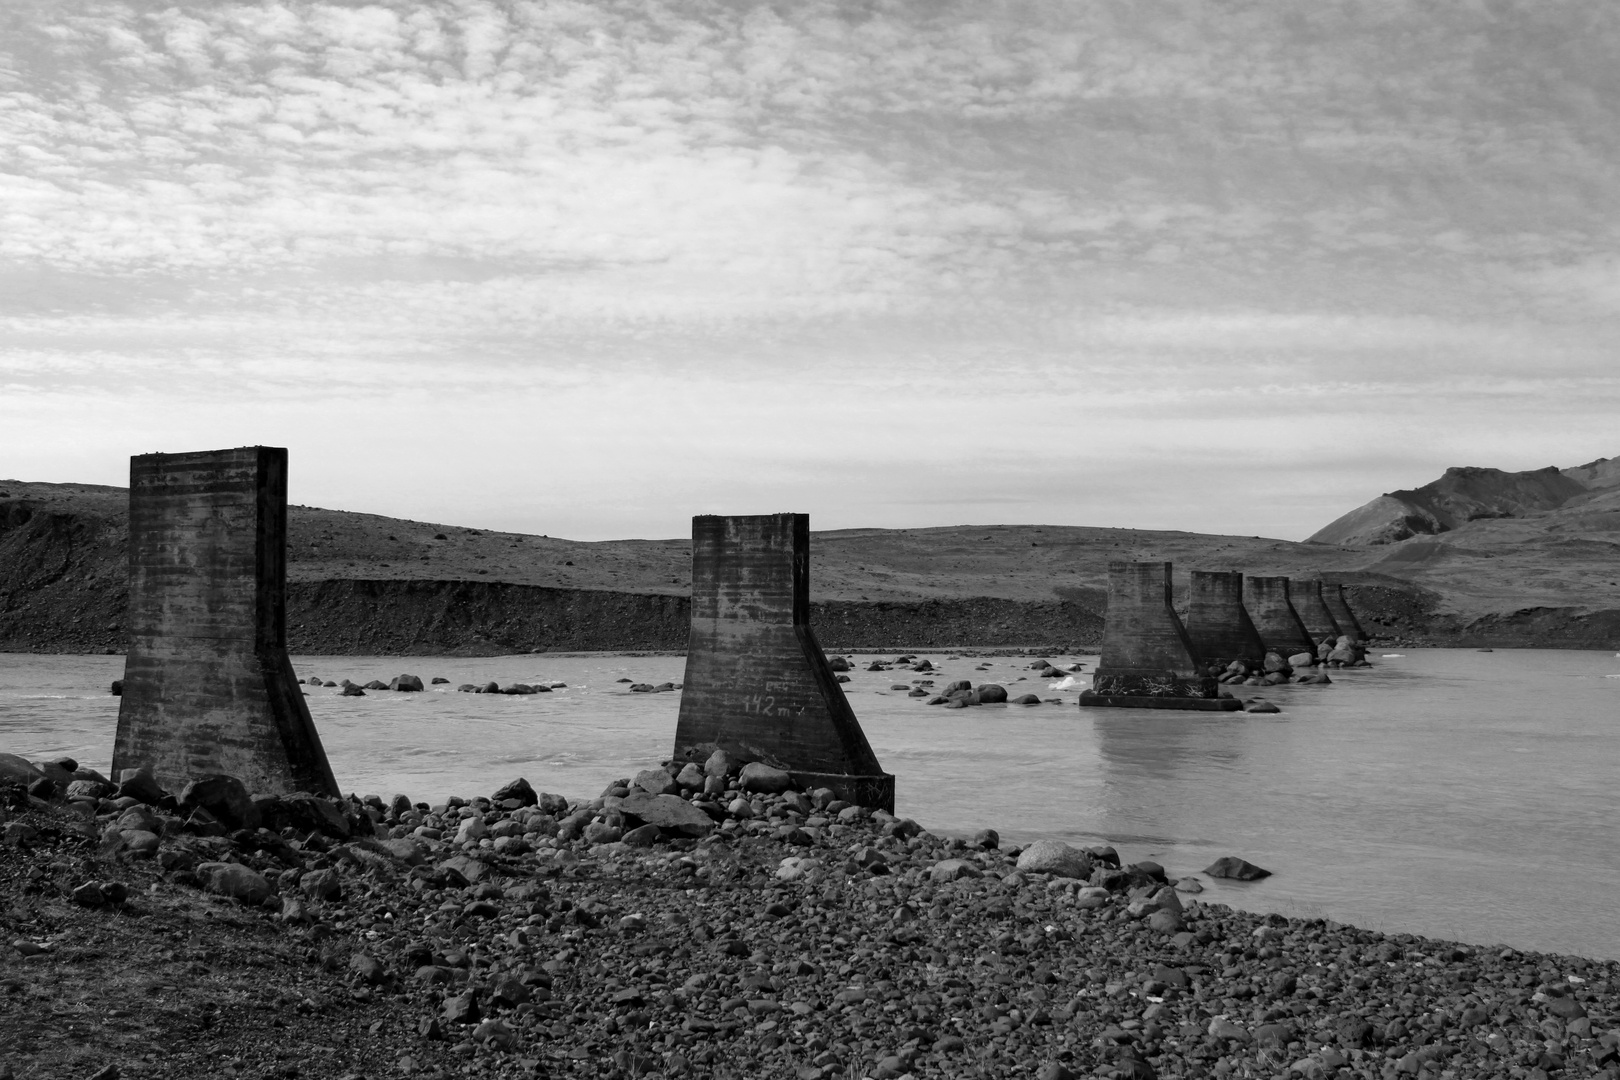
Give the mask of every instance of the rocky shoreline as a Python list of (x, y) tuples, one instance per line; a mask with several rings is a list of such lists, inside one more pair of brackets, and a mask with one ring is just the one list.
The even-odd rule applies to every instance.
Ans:
[(893, 1078), (904, 1077), (1481, 1077), (1616, 1076), (1620, 1057), (1620, 964), (1465, 945), (1199, 903), (1198, 879), (1049, 841), (1003, 850), (990, 829), (971, 837), (936, 837), (914, 822), (790, 788), (784, 773), (724, 760), (647, 770), (588, 800), (535, 792), (519, 780), (492, 794), (430, 806), (405, 798), (252, 798), (230, 777), (198, 781), (176, 796), (135, 773), (117, 787), (67, 761), (36, 766), (0, 754), (0, 1049), (0, 1077), (301, 1077), (492, 1076)]

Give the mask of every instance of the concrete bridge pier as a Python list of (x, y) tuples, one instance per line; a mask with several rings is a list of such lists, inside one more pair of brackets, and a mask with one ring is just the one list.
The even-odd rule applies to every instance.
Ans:
[(1344, 595), (1342, 584), (1323, 582), (1321, 589), (1322, 599), (1343, 633), (1351, 637), (1353, 642), (1363, 645), (1368, 640), (1367, 635)]
[(1196, 657), (1207, 665), (1222, 669), (1234, 661), (1242, 661), (1257, 669), (1264, 659), (1265, 646), (1243, 603), (1243, 574), (1235, 572), (1192, 571), (1188, 613), (1185, 626)]
[(1290, 580), (1290, 599), (1314, 642), (1319, 643), (1325, 638), (1331, 638), (1335, 643), (1343, 632), (1324, 600), (1322, 582), (1318, 579), (1299, 578)]
[(1221, 711), (1240, 710), (1241, 704), (1236, 698), (1222, 697), (1215, 677), (1205, 672), (1192, 642), (1171, 604), (1171, 564), (1167, 562), (1110, 562), (1108, 610), (1100, 661), (1093, 677), (1093, 688), (1080, 694), (1080, 706), (1094, 706)]
[(1280, 576), (1249, 576), (1244, 579), (1244, 604), (1267, 650), (1276, 652), (1283, 658), (1303, 652), (1315, 655), (1316, 644), (1292, 603), (1289, 578)]
[(674, 751), (675, 759), (701, 762), (719, 748), (744, 761), (759, 761), (789, 771), (802, 787), (828, 787), (842, 800), (894, 810), (894, 776), (883, 772), (809, 624), (809, 534), (807, 514), (777, 514), (756, 516), (698, 516), (693, 519), (693, 586), (688, 652)]
[(248, 447), (228, 450), (134, 456), (131, 461), (129, 528), (129, 642), (112, 764), (114, 771), (150, 764), (159, 783), (177, 793), (190, 778), (222, 772), (239, 778), (250, 791), (276, 795), (297, 791), (333, 796), (340, 794), (286, 651), (285, 620), (287, 450), (273, 447)]

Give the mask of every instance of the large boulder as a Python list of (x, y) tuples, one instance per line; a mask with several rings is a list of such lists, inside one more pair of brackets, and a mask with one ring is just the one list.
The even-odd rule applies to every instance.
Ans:
[(0, 753), (0, 780), (18, 783), (25, 787), (44, 777), (44, 772), (20, 756), (8, 753)]
[(618, 810), (623, 815), (645, 825), (656, 825), (662, 830), (684, 836), (703, 837), (713, 830), (715, 824), (710, 817), (691, 803), (673, 794), (651, 794), (644, 791), (634, 791), (620, 802)]
[(508, 800), (516, 799), (524, 806), (532, 806), (538, 803), (539, 797), (527, 780), (521, 777), (498, 789), (492, 796), (492, 800), (497, 806)]
[(403, 673), (392, 680), (388, 688), (395, 691), (420, 692), (424, 690), (424, 684), (418, 676)]
[(659, 768), (640, 771), (634, 779), (634, 787), (653, 795), (674, 794), (680, 790), (679, 785), (674, 777), (665, 769)]
[(186, 811), (202, 808), (230, 830), (259, 828), (259, 815), (245, 786), (238, 778), (225, 774), (215, 774), (193, 780), (183, 789), (180, 800), (181, 810)]
[(1270, 876), (1271, 872), (1237, 857), (1227, 856), (1217, 860), (1202, 872), (1211, 877), (1243, 881), (1257, 880)]
[(130, 797), (147, 804), (155, 804), (161, 801), (167, 794), (156, 781), (151, 765), (143, 765), (133, 769), (124, 769), (119, 771), (117, 793), (118, 797)]
[(978, 696), (980, 703), (985, 704), (1005, 703), (1008, 698), (1007, 690), (1002, 685), (990, 683), (978, 686)]
[(751, 762), (742, 767), (739, 783), (741, 790), (759, 793), (778, 793), (788, 790), (792, 783), (790, 774), (785, 770), (776, 768), (761, 762)]
[(1038, 840), (1025, 847), (1019, 854), (1016, 865), (1018, 871), (1028, 873), (1045, 873), (1057, 876), (1084, 879), (1089, 878), (1093, 869), (1093, 861), (1089, 855), (1061, 841), (1053, 840)]

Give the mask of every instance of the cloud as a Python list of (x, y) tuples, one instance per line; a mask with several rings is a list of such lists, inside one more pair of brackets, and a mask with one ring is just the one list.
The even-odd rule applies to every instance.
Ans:
[[(1212, 511), (1207, 485), (1165, 481), (1164, 452), (1260, 465), (1266, 453), (1292, 461), (1298, 446), (1358, 447), (1368, 432), (1408, 442), (1427, 480), (1429, 453), (1539, 453), (1551, 443), (1523, 427), (1563, 414), (1563, 435), (1579, 443), (1613, 403), (1619, 145), (1602, 103), (1616, 97), (1620, 14), (1523, 0), (1480, 8), (1397, 2), (1341, 6), (1153, 0), (1121, 6), (1036, 2), (726, 4), (717, 2), (138, 3), (36, 3), (0, 35), (0, 374), (7, 420), (31, 430), (76, 400), (113, 445), (181, 422), (171, 412), (135, 417), (123, 403), (162, 399), (241, 424), (273, 415), (324, 455), (341, 453), (343, 432), (393, 450), (370, 461), (394, 470), (535, 453), (583, 472), (569, 499), (610, 513), (586, 488), (661, 455), (746, 492), (778, 475), (832, 498), (797, 462), (845, 472), (878, 460), (955, 470), (942, 506), (1001, 500), (1020, 459), (1080, 469), (1102, 458), (1139, 464), (1175, 512)], [(492, 393), (513, 426), (530, 410), (601, 457), (597, 466), (555, 438), (482, 430)], [(428, 451), (391, 431), (402, 415), (454, 432), (466, 454)], [(708, 498), (671, 465), (663, 488)], [(197, 439), (224, 432), (186, 419)]]

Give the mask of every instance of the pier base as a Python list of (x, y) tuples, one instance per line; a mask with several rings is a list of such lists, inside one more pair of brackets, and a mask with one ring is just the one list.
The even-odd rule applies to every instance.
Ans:
[[(1079, 706), (1206, 710), (1239, 706), (1235, 699), (1221, 699), (1217, 679), (1202, 667), (1186, 631), (1172, 607), (1170, 562), (1109, 563), (1109, 600), (1101, 655), (1091, 690), (1080, 695)], [(1221, 700), (1233, 700), (1233, 706), (1217, 705)]]
[(807, 514), (777, 514), (758, 516), (700, 516), (693, 518), (693, 588), (688, 653), (674, 751), (676, 760), (701, 761), (718, 748), (743, 761), (758, 761), (789, 771), (802, 786), (831, 788), (844, 801), (893, 810), (895, 777), (883, 772), (809, 624), (809, 535)]
[(131, 459), (129, 643), (112, 764), (114, 771), (150, 765), (158, 781), (176, 793), (190, 779), (218, 773), (235, 776), (252, 792), (279, 794), (300, 791), (335, 797), (339, 791), (285, 649), (285, 579), (287, 451), (281, 448), (248, 447), (221, 451), (136, 456)]

